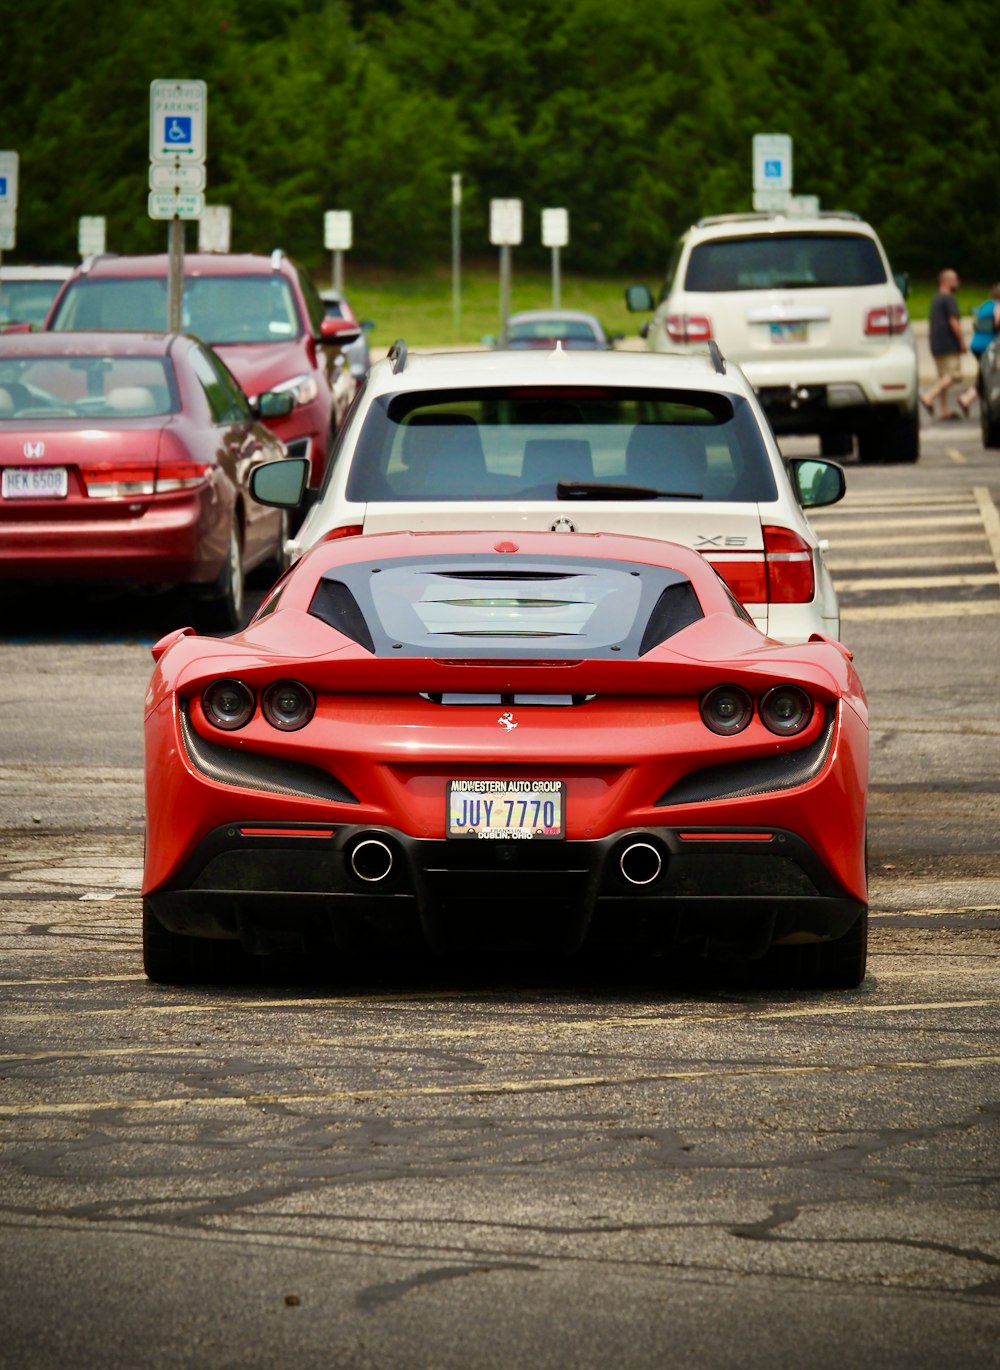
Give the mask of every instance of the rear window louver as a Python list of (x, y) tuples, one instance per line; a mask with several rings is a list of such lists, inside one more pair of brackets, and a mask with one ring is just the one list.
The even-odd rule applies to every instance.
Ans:
[(347, 585), (339, 581), (324, 578), (319, 581), (309, 607), (310, 613), (371, 653), (375, 654), (375, 643), (360, 607), (354, 595)]
[(688, 626), (705, 617), (691, 583), (685, 581), (665, 588), (660, 595), (647, 623), (639, 648), (639, 657), (643, 656), (655, 647)]

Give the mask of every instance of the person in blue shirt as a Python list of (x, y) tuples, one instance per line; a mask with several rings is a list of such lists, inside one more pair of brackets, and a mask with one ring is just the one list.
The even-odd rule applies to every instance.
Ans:
[(958, 405), (967, 418), (979, 390), (982, 375), (978, 371), (980, 359), (994, 338), (1000, 335), (1000, 281), (991, 288), (990, 298), (973, 310), (973, 333), (970, 345), (970, 350), (977, 363), (977, 379), (963, 391), (958, 398)]

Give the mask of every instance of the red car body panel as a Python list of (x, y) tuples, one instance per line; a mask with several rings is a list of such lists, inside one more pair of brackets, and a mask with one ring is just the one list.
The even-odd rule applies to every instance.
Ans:
[[(245, 631), (221, 642), (178, 632), (153, 648), (157, 662), (146, 699), (147, 837), (143, 893), (156, 916), (176, 919), (175, 930), (234, 936), (236, 924), (219, 913), (201, 923), (193, 905), (243, 909), (241, 894), (215, 897), (211, 862), (230, 845), (241, 854), (285, 848), (290, 872), (307, 850), (334, 847), (371, 832), (405, 849), (415, 871), (428, 852), (444, 862), (464, 843), (446, 837), (446, 790), (450, 779), (559, 780), (565, 784), (565, 837), (552, 842), (470, 844), (475, 846), (546, 847), (545, 859), (556, 863), (576, 850), (597, 853), (595, 871), (622, 835), (645, 834), (678, 869), (690, 853), (716, 865), (797, 851), (825, 893), (797, 923), (794, 900), (780, 901), (783, 939), (825, 934), (812, 918), (821, 904), (843, 929), (867, 899), (864, 841), (868, 743), (865, 695), (846, 649), (825, 639), (793, 647), (773, 643), (742, 617), (716, 573), (689, 549), (645, 539), (600, 535), (533, 534), (382, 534), (318, 546), (286, 574)], [(504, 564), (516, 568), (519, 558), (563, 556), (572, 561), (674, 569), (694, 585), (704, 615), (637, 658), (476, 658), (450, 646), (433, 655), (374, 653), (308, 611), (322, 575), (357, 564), (386, 568), (397, 558), (488, 555), (507, 543)], [(775, 684), (794, 684), (808, 693), (815, 707), (808, 725), (795, 737), (776, 737), (757, 716), (735, 737), (712, 733), (702, 719), (698, 701), (722, 682), (745, 689), (756, 701)], [(244, 727), (224, 733), (207, 718), (201, 692), (219, 678), (239, 680), (259, 699), (268, 684), (292, 678), (314, 692), (316, 713), (300, 731), (279, 732), (257, 711)], [(496, 703), (448, 708), (439, 698), (512, 695), (586, 700), (571, 707), (517, 703), (513, 728), (501, 726)], [(718, 777), (771, 773), (774, 764), (805, 765), (801, 783), (769, 782), (762, 793), (740, 793), (741, 783)], [(295, 775), (326, 777), (346, 795), (295, 793)], [(639, 890), (634, 902), (667, 918), (674, 903)], [(256, 769), (283, 766), (288, 784), (254, 786)], [(719, 792), (706, 799), (682, 795), (693, 783)], [(419, 876), (415, 874), (416, 901), (425, 917)], [(186, 897), (191, 880), (208, 895)]]

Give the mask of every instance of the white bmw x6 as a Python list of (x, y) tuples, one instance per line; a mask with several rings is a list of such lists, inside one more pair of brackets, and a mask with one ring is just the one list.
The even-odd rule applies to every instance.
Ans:
[(415, 355), (397, 342), (386, 360), (374, 365), (343, 429), (318, 497), (304, 489), (303, 470), (292, 459), (257, 469), (252, 489), (261, 502), (307, 509), (300, 530), (285, 548), (293, 559), (322, 540), (396, 530), (432, 531), (492, 529), (514, 535), (523, 530), (624, 533), (682, 543), (699, 551), (712, 563), (762, 631), (783, 642), (805, 641), (812, 633), (839, 636), (838, 602), (817, 538), (803, 510), (842, 498), (846, 481), (839, 465), (819, 458), (783, 460), (757, 399), (739, 369), (727, 364), (715, 344), (691, 356), (571, 351), (485, 352)]

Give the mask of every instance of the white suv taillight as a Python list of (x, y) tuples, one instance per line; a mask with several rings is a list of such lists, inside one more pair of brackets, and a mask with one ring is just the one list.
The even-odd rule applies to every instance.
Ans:
[(904, 333), (909, 324), (909, 317), (905, 305), (892, 305), (874, 308), (867, 311), (865, 319), (865, 336), (890, 336)]
[(666, 332), (670, 340), (675, 343), (705, 343), (713, 337), (711, 321), (707, 316), (691, 316), (684, 314), (668, 315), (665, 321)]
[(812, 551), (803, 538), (793, 530), (784, 527), (764, 525), (763, 530), (764, 553), (725, 554), (707, 557), (743, 605), (766, 603), (810, 603), (815, 595), (815, 578)]

